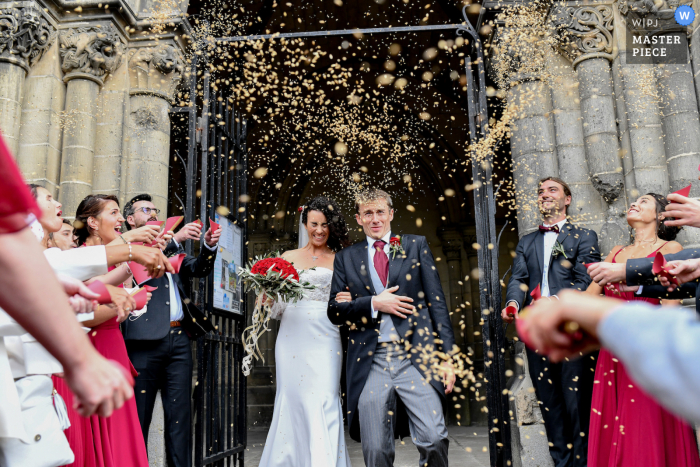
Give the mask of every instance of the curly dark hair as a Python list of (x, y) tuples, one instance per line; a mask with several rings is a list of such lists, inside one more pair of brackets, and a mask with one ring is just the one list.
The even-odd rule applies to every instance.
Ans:
[[(670, 227), (665, 225), (664, 221), (657, 221), (657, 236), (661, 239), (667, 241), (673, 241), (682, 228), (680, 227)], [(666, 206), (671, 203), (666, 197), (655, 193), (647, 193), (646, 195), (654, 198), (656, 206), (656, 210), (657, 216), (665, 211)], [(668, 217), (663, 220), (672, 220), (675, 218)]]
[(324, 214), (327, 220), (329, 228), (329, 236), (327, 244), (330, 249), (335, 252), (340, 251), (341, 249), (350, 245), (349, 230), (344, 217), (339, 207), (335, 201), (329, 198), (322, 196), (315, 198), (305, 205), (302, 214), (302, 223), (306, 226), (308, 219), (308, 211), (318, 211)]
[(84, 244), (87, 239), (91, 234), (88, 224), (89, 217), (98, 217), (105, 205), (109, 201), (115, 201), (119, 206), (119, 201), (117, 197), (112, 195), (96, 194), (98, 195), (89, 195), (82, 200), (77, 209), (74, 225), (74, 234), (77, 238), (76, 243), (80, 246)]

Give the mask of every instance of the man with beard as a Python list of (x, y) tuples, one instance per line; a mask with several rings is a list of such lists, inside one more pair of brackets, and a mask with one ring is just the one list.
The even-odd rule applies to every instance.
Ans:
[[(553, 297), (563, 289), (586, 290), (591, 281), (583, 264), (602, 261), (595, 231), (575, 226), (567, 221), (567, 212), (572, 198), (569, 186), (562, 180), (552, 176), (539, 181), (538, 196), (538, 206), (545, 222), (536, 231), (523, 236), (517, 245), (512, 274), (506, 293), (506, 308), (502, 312), (502, 319), (508, 323), (515, 319), (506, 312), (509, 305), (521, 310), (533, 300), (531, 294), (539, 285), (541, 297)], [(541, 407), (550, 448), (555, 467), (586, 467), (587, 459), (589, 418), (596, 360), (594, 355), (562, 363), (553, 363), (538, 353), (527, 349), (529, 372)]]
[[(130, 360), (138, 373), (135, 386), (135, 397), (144, 439), (148, 442), (148, 433), (157, 392), (161, 391), (165, 420), (165, 442), (168, 465), (176, 467), (191, 467), (191, 405), (192, 355), (190, 339), (194, 340), (213, 329), (211, 323), (189, 298), (191, 279), (195, 277), (206, 277), (213, 269), (221, 228), (214, 232), (210, 229), (205, 233), (200, 254), (197, 258), (185, 256), (178, 274), (165, 274), (162, 278), (148, 280), (146, 284), (157, 288), (147, 306), (147, 311), (136, 318), (132, 317), (123, 323), (123, 332)], [(155, 206), (150, 195), (142, 194), (131, 199), (124, 208), (127, 229), (138, 228), (150, 221), (158, 221), (159, 210)], [(166, 257), (184, 252), (180, 244), (187, 239), (200, 239), (201, 230), (198, 224), (191, 223), (182, 227), (165, 250)]]

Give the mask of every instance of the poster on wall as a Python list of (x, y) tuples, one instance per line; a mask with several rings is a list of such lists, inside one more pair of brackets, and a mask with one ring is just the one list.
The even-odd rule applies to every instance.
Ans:
[(227, 218), (216, 214), (213, 220), (221, 226), (222, 231), (218, 246), (217, 254), (214, 266), (213, 282), (214, 287), (213, 306), (221, 310), (242, 314), (241, 306), (242, 288), (236, 272), (242, 261), (242, 248), (241, 229)]

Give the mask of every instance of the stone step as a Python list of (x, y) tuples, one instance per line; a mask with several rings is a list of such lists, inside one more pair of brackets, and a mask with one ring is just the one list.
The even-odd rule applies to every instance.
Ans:
[(274, 403), (276, 390), (275, 386), (247, 386), (247, 399), (248, 405), (270, 405)]
[(247, 420), (248, 428), (269, 428), (272, 420), (274, 406), (271, 404), (266, 404), (250, 405), (247, 406)]

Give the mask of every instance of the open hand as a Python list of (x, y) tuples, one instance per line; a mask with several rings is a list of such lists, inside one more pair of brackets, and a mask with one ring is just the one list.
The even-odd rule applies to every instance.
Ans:
[(602, 287), (610, 283), (626, 282), (626, 263), (597, 262), (590, 265), (587, 269), (587, 271), (592, 280)]
[(133, 261), (146, 267), (151, 278), (160, 278), (167, 272), (172, 273), (176, 273), (168, 260), (159, 249), (137, 245), (133, 245), (132, 248), (132, 253)]
[(664, 224), (671, 227), (676, 226), (685, 226), (700, 227), (700, 201), (695, 199), (688, 198), (677, 194), (668, 194), (667, 199), (672, 202), (666, 206), (664, 216), (674, 218), (665, 220)]
[(395, 286), (385, 290), (381, 293), (373, 298), (373, 304), (375, 309), (382, 312), (394, 315), (403, 319), (412, 314), (415, 309), (415, 307), (409, 303), (413, 303), (413, 298), (393, 294), (399, 289), (399, 286)]
[(135, 300), (125, 289), (106, 284), (107, 289), (109, 292), (113, 304), (116, 308), (118, 321), (123, 322), (128, 316), (131, 311), (135, 309)]
[(340, 303), (345, 302), (350, 302), (352, 301), (352, 297), (350, 292), (349, 291), (349, 288), (345, 287), (348, 291), (344, 291), (340, 292), (336, 295), (335, 301)]
[(515, 316), (513, 315), (508, 314), (506, 310), (507, 310), (508, 306), (514, 306), (517, 308), (516, 302), (510, 301), (506, 303), (506, 307), (502, 310), (501, 315), (503, 322), (510, 324), (511, 323), (515, 320)]

